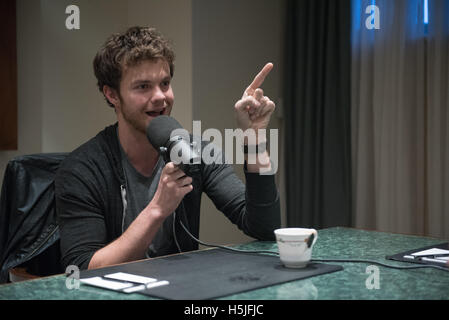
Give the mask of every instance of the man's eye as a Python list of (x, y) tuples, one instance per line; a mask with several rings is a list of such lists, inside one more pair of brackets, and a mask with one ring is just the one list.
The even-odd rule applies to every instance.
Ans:
[(167, 87), (170, 85), (170, 81), (164, 81), (163, 83), (162, 81), (162, 86)]
[(138, 89), (143, 89), (141, 90), (146, 89), (148, 88), (148, 85), (146, 84), (141, 84), (136, 87)]

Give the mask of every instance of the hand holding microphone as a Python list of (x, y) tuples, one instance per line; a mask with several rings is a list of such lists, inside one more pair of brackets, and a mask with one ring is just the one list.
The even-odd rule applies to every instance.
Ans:
[(157, 209), (161, 216), (166, 217), (176, 210), (185, 195), (193, 190), (192, 179), (189, 175), (193, 174), (195, 166), (190, 165), (199, 161), (199, 155), (190, 142), (190, 139), (187, 131), (183, 130), (181, 125), (172, 117), (161, 115), (152, 120), (147, 129), (147, 138), (152, 145), (164, 158), (166, 164), (162, 171), (157, 190), (150, 204), (153, 208)]
[(163, 217), (166, 217), (175, 211), (185, 195), (193, 190), (192, 181), (192, 177), (186, 176), (184, 172), (172, 162), (168, 162), (165, 166), (162, 171), (158, 187), (152, 201), (149, 203), (153, 208), (157, 209)]

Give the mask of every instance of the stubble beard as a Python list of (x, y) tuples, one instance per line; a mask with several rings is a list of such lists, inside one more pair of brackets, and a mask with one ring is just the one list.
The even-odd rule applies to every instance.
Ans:
[(146, 134), (146, 125), (144, 119), (147, 117), (146, 114), (139, 114), (138, 112), (132, 113), (128, 113), (130, 112), (122, 110), (122, 114), (124, 119), (134, 130), (139, 132), (143, 134)]
[(134, 111), (134, 112), (127, 107), (119, 93), (119, 97), (121, 108), (120, 108), (122, 116), (124, 120), (133, 130), (143, 134), (146, 135), (146, 123), (145, 125), (146, 114), (140, 114), (139, 110)]

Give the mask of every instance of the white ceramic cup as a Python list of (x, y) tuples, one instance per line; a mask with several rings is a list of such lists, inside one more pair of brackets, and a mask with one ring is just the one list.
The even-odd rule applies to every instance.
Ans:
[(278, 246), (280, 259), (284, 266), (290, 268), (305, 268), (311, 259), (312, 251), (313, 247), (317, 240), (318, 234), (315, 229), (299, 228), (282, 228), (274, 231)]

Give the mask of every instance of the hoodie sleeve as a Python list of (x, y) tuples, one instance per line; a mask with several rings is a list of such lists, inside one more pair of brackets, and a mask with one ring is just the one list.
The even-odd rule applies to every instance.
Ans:
[(218, 147), (215, 147), (216, 155), (214, 163), (208, 164), (204, 164), (203, 175), (203, 184), (205, 192), (214, 203), (217, 209), (224, 213), (232, 223), (236, 224), (244, 233), (251, 237), (261, 240), (275, 240), (274, 230), (280, 227), (280, 201), (274, 175), (261, 175), (257, 173), (248, 173), (245, 166), (244, 171), (246, 182), (246, 186), (235, 173), (232, 166), (224, 163), (225, 156)]
[(97, 193), (97, 187), (94, 182), (95, 180), (91, 173), (84, 166), (83, 162), (72, 159), (68, 159), (58, 171), (55, 181), (55, 191), (56, 209), (61, 238), (60, 244), (61, 252), (61, 262), (64, 268), (70, 265), (76, 265), (82, 270), (87, 269), (90, 261), (95, 252), (103, 247), (107, 244), (107, 231), (101, 202), (101, 198)]

